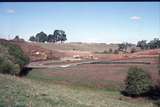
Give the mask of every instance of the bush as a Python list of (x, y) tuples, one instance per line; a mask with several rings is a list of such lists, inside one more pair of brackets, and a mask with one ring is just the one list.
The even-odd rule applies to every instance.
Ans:
[(119, 54), (119, 51), (118, 50), (114, 50), (114, 54)]
[(126, 94), (130, 96), (140, 96), (147, 93), (151, 88), (151, 80), (149, 74), (144, 71), (143, 69), (135, 67), (131, 67), (130, 69), (129, 67), (127, 78), (125, 82), (126, 83), (126, 87), (124, 91), (125, 93)]
[(109, 53), (112, 53), (113, 52), (112, 48), (109, 48)]
[(5, 59), (0, 58), (0, 73), (7, 74), (16, 75), (20, 73), (20, 68), (18, 64), (15, 64), (8, 60), (3, 60)]
[(19, 64), (21, 69), (25, 66), (24, 65), (28, 64), (29, 62), (29, 58), (28, 57), (24, 55), (23, 51), (17, 46), (13, 44), (11, 45), (9, 45), (8, 48), (9, 48), (8, 51), (10, 55), (14, 56), (14, 62), (17, 64)]
[(133, 48), (131, 49), (131, 53), (133, 53), (137, 51), (135, 50), (137, 49)]
[[(21, 48), (16, 45), (5, 41), (6, 42), (0, 42), (1, 49), (0, 52), (0, 73), (6, 74), (17, 75), (18, 75), (25, 65), (29, 63), (29, 58), (26, 56), (25, 55), (21, 49)], [(7, 51), (4, 51), (5, 50)]]

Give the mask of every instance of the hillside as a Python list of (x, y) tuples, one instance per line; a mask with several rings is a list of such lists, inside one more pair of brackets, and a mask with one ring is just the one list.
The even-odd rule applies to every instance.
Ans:
[(38, 43), (39, 45), (45, 48), (49, 49), (64, 50), (70, 50), (83, 51), (98, 52), (104, 52), (105, 50), (107, 51), (111, 48), (114, 50), (118, 48), (118, 45), (114, 44), (110, 45), (103, 43), (82, 43), (76, 42), (72, 42), (70, 43), (65, 43), (59, 44), (61, 43), (55, 44), (57, 43), (53, 44), (55, 43), (45, 43), (47, 44), (42, 43)]
[(0, 106), (3, 107), (9, 106), (14, 107), (54, 107), (104, 107), (153, 107), (153, 103), (145, 102), (141, 101), (141, 103), (137, 103), (124, 101), (120, 100), (121, 95), (117, 93), (103, 91), (97, 90), (91, 90), (86, 88), (82, 88), (70, 87), (67, 86), (44, 82), (39, 80), (39, 81), (24, 78), (20, 78), (11, 76), (7, 76), (3, 75), (0, 74)]
[(29, 59), (18, 45), (14, 44), (9, 41), (0, 39), (0, 73), (8, 74), (17, 75), (19, 74), (25, 65), (29, 63)]
[(36, 44), (23, 41), (10, 41), (10, 42), (15, 44), (19, 46), (24, 51), (26, 55), (28, 55), (31, 61), (35, 61), (46, 60), (50, 59), (51, 61), (51, 59), (55, 60), (60, 59), (61, 56), (64, 56), (63, 53), (59, 52), (60, 51), (46, 49)]

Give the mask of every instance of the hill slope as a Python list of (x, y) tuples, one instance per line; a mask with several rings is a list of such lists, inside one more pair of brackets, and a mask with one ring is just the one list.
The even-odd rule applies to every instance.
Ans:
[(117, 94), (110, 92), (93, 90), (69, 87), (62, 85), (53, 84), (49, 83), (45, 83), (41, 81), (32, 80), (10, 76), (2, 75), (0, 73), (0, 106), (2, 107), (6, 106), (23, 107), (56, 107), (54, 106), (59, 107), (152, 107), (154, 106), (150, 103), (140, 104), (129, 103), (118, 99), (119, 94)]

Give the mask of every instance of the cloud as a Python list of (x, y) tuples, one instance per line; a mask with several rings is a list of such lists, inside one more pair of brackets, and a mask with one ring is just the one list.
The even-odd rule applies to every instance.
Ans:
[(142, 18), (139, 16), (133, 16), (129, 18), (132, 20), (140, 20)]
[(6, 12), (10, 14), (14, 14), (16, 11), (13, 9), (7, 9)]

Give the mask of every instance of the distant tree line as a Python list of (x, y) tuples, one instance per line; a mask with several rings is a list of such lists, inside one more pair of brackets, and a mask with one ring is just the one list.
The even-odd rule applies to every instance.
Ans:
[(67, 40), (67, 38), (65, 32), (62, 30), (55, 30), (53, 34), (50, 34), (48, 35), (43, 32), (38, 33), (34, 36), (32, 36), (28, 39), (31, 41), (38, 42), (55, 42), (53, 43), (60, 41), (62, 42)]
[(153, 49), (160, 48), (160, 42), (159, 38), (155, 38), (147, 43), (147, 40), (143, 40), (139, 41), (138, 40), (137, 47), (139, 47), (144, 50), (147, 49)]
[(118, 44), (118, 50), (120, 51), (127, 52), (127, 48), (132, 46), (132, 44), (127, 42), (123, 42), (125, 43)]
[[(142, 40), (137, 42), (136, 47), (139, 47), (143, 50), (149, 49), (153, 49), (160, 48), (160, 39), (158, 38), (154, 38), (154, 39), (150, 41), (147, 43), (147, 40)], [(125, 42), (118, 44), (118, 51), (127, 52), (127, 48), (131, 47), (133, 44)], [(131, 53), (135, 52), (136, 50), (137, 49), (133, 48), (131, 49)]]

